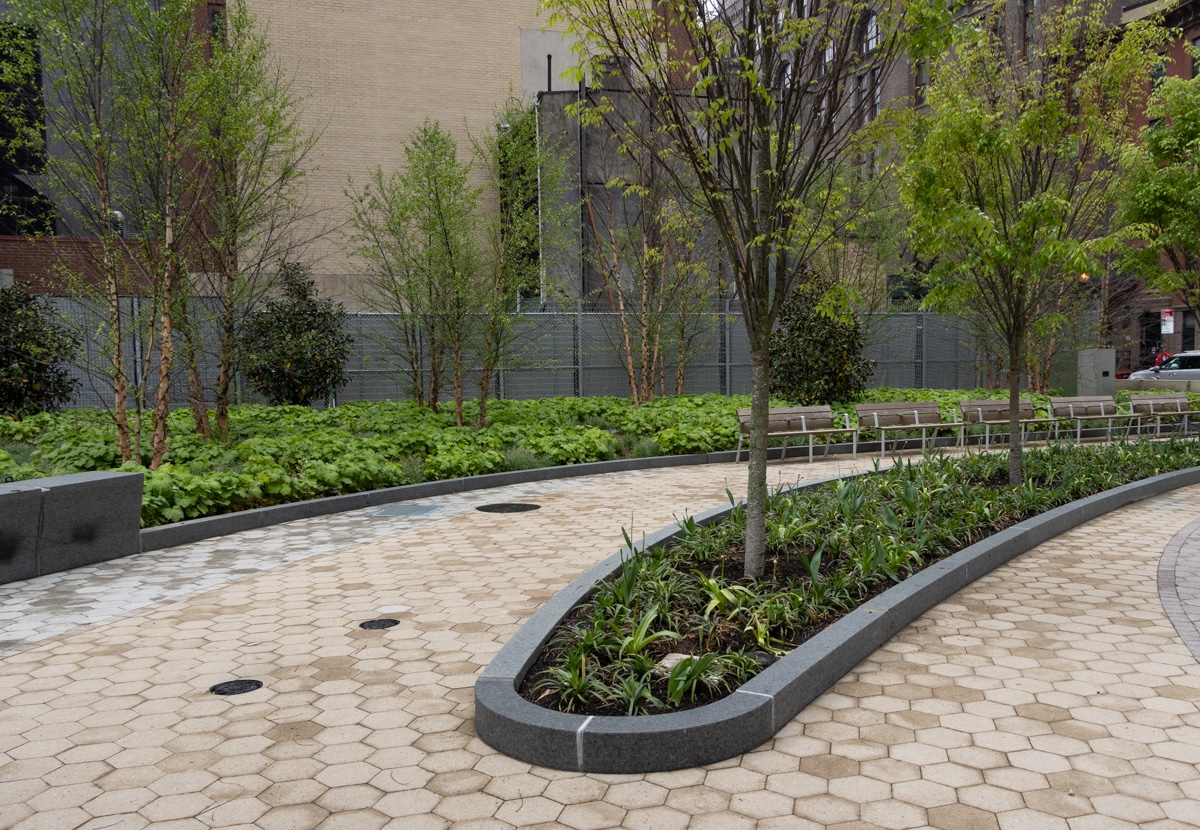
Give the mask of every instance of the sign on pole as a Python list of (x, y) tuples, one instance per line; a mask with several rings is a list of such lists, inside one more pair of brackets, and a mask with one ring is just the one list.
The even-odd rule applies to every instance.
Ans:
[(1175, 330), (1175, 318), (1173, 309), (1163, 309), (1161, 312), (1161, 334), (1173, 334)]

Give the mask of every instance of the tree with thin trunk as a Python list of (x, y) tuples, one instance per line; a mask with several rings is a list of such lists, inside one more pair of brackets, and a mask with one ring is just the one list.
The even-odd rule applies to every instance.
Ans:
[(20, 87), (42, 84), (42, 101), (35, 102), (6, 100), (3, 114), (11, 136), (8, 148), (46, 147), (45, 160), (37, 172), (40, 191), (54, 204), (61, 228), (71, 234), (94, 238), (94, 244), (82, 247), (82, 264), (64, 249), (56, 270), (77, 296), (96, 300), (103, 308), (104, 328), (99, 334), (106, 347), (106, 371), (111, 381), (114, 422), (122, 461), (134, 460), (137, 437), (131, 432), (128, 413), (129, 379), (125, 350), (126, 322), (121, 312), (120, 295), (129, 288), (127, 262), (120, 251), (120, 229), (114, 219), (118, 205), (123, 205), (128, 191), (123, 187), (120, 170), (123, 151), (116, 100), (120, 99), (125, 56), (121, 36), (126, 16), (126, 0), (10, 0), (4, 31), (4, 74)]
[[(674, 365), (672, 392), (682, 394), (687, 363), (693, 356), (693, 345), (706, 320), (705, 307), (717, 293), (718, 281), (711, 254), (713, 235), (706, 221), (707, 214), (695, 208), (695, 199), (675, 193), (680, 182), (659, 169), (658, 160), (626, 138), (608, 142), (621, 151), (599, 151), (603, 190), (590, 192), (584, 203), (585, 231), (591, 242), (591, 258), (602, 279), (594, 301), (613, 315), (615, 326), (609, 329), (609, 338), (622, 363), (634, 406), (653, 400), (656, 394), (665, 394), (669, 363)], [(612, 123), (615, 135), (632, 125)], [(609, 172), (609, 160), (620, 172)]]
[[(217, 374), (212, 389), (215, 421), (214, 432), (220, 441), (228, 438), (232, 384), (238, 368), (237, 332), (249, 313), (261, 305), (279, 282), (278, 263), (297, 260), (306, 245), (326, 231), (306, 202), (305, 179), (319, 133), (302, 125), (302, 99), (293, 91), (289, 74), (272, 55), (266, 29), (241, 0), (229, 0), (211, 46), (211, 53), (196, 81), (205, 91), (197, 118), (194, 152), (196, 170), (204, 182), (194, 231), (196, 264), (187, 294), (188, 314), (181, 315), (183, 347), (189, 352), (189, 395), (198, 429), (207, 427), (206, 391), (198, 373), (198, 329), (209, 324), (217, 331)], [(206, 310), (194, 297), (211, 297), (214, 304)]]
[(876, 96), (906, 48), (925, 52), (950, 14), (937, 2), (886, 0), (870, 5), (854, 0), (828, 0), (819, 4), (794, 0), (739, 0), (733, 3), (696, 0), (542, 0), (542, 7), (577, 37), (582, 61), (593, 77), (616, 73), (627, 91), (609, 94), (599, 90), (579, 115), (596, 123), (619, 116), (636, 127), (620, 132), (657, 157), (665, 174), (692, 183), (693, 202), (708, 215), (740, 304), (751, 353), (751, 416), (745, 569), (747, 577), (760, 578), (765, 568), (767, 476), (766, 465), (770, 335), (792, 288), (812, 274), (811, 263), (823, 246), (845, 234), (866, 201), (859, 192), (878, 183), (860, 175), (860, 159), (868, 149), (859, 128), (875, 111)]
[(1019, 397), (1028, 336), (1051, 313), (1065, 283), (1077, 283), (1082, 273), (1098, 273), (1097, 254), (1109, 240), (1119, 179), (1112, 164), (1133, 138), (1134, 103), (1128, 93), (1147, 78), (1167, 33), (1149, 19), (1117, 31), (1105, 25), (1106, 3), (1072, 0), (1045, 12), (1040, 18), (1041, 34), (1020, 48), (1000, 37), (997, 28), (1001, 5), (963, 23), (959, 46), (936, 65), (927, 95), (928, 112), (914, 115), (903, 137), (903, 194), (912, 214), (916, 250), (936, 257), (929, 302), (939, 307), (972, 309), (1004, 345), (1010, 406), (1009, 480), (1013, 485), (1023, 481)]
[(431, 410), (437, 412), (442, 374), (449, 360), (452, 378), (456, 424), (463, 426), (464, 381), (468, 325), (481, 270), (481, 257), (477, 228), (480, 189), (469, 185), (470, 164), (458, 160), (456, 142), (438, 123), (427, 119), (405, 146), (406, 166), (386, 177), (378, 168), (360, 191), (351, 186), (348, 192), (353, 208), (351, 244), (367, 266), (369, 294), (364, 299), (377, 309), (400, 318), (399, 356), (415, 388), (421, 388), (424, 366), (429, 366), (425, 401)]
[[(124, 214), (132, 229), (132, 259), (142, 271), (143, 283), (149, 286), (152, 315), (147, 355), (157, 355), (157, 371), (148, 400), (152, 404), (150, 470), (159, 468), (167, 451), (167, 419), (169, 414), (172, 373), (175, 362), (176, 318), (192, 260), (190, 248), (206, 182), (195, 164), (198, 117), (207, 92), (204, 68), (208, 43), (207, 33), (198, 27), (195, 0), (163, 0), (159, 4), (130, 3), (125, 16), (122, 41), (125, 45), (120, 99), (115, 102), (123, 144), (123, 165), (131, 195)], [(142, 388), (148, 390), (152, 381), (148, 377)]]

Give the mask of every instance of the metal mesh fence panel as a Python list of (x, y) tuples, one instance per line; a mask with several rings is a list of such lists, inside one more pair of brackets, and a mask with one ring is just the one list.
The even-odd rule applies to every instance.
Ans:
[[(524, 399), (560, 396), (630, 395), (629, 380), (622, 361), (623, 343), (619, 314), (575, 309), (515, 313), (501, 364), (492, 376), (489, 394), (497, 398)], [(958, 317), (921, 313), (902, 313), (869, 320), (866, 356), (876, 363), (869, 385), (914, 388), (975, 388), (981, 380), (967, 322)], [(358, 312), (348, 314), (347, 327), (355, 342), (347, 368), (349, 383), (336, 395), (337, 402), (399, 400), (413, 397), (413, 381), (406, 363), (399, 315)], [(750, 349), (736, 301), (717, 302), (694, 319), (684, 372), (685, 393), (749, 394), (750, 388)], [(58, 296), (49, 300), (57, 313), (81, 335), (82, 352), (70, 371), (80, 381), (72, 407), (109, 407), (113, 404), (106, 333), (108, 315), (100, 306)], [(215, 302), (201, 300), (195, 305), (197, 358), (210, 405), (218, 366), (219, 342)], [(127, 297), (121, 299), (127, 365), (131, 378), (144, 370), (149, 329), (145, 326), (146, 300)], [(176, 407), (188, 404), (188, 388), (181, 343), (177, 340), (171, 399)], [(478, 397), (482, 361), (474, 349), (464, 351), (464, 397)], [(661, 388), (669, 394), (675, 391), (677, 353), (664, 354), (664, 373)], [(447, 361), (441, 370), (441, 402), (453, 399), (452, 365)], [(242, 377), (234, 380), (235, 401), (261, 402)], [(468, 342), (478, 342), (484, 321), (473, 318), (466, 326)], [(157, 379), (156, 355), (151, 355), (146, 399), (151, 399)], [(427, 353), (420, 353), (422, 387), (428, 390), (430, 375)]]
[(874, 372), (868, 383), (869, 387), (928, 388), (975, 388), (980, 385), (975, 349), (970, 340), (970, 326), (964, 319), (954, 316), (912, 312), (897, 314), (871, 320), (868, 326), (868, 342), (864, 354), (875, 363)]

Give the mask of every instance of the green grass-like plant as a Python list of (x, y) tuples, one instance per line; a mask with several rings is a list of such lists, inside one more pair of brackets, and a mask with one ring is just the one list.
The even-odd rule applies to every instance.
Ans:
[[(1200, 441), (1176, 439), (1082, 446), (1059, 444), (1026, 451), (1024, 485), (1008, 486), (1006, 453), (974, 454), (963, 457), (932, 456), (919, 463), (902, 463), (890, 469), (797, 492), (777, 492), (769, 498), (767, 577), (757, 581), (726, 578), (742, 572), (739, 560), (745, 537), (744, 517), (736, 506), (728, 520), (706, 528), (687, 517), (678, 522), (682, 534), (669, 545), (630, 553), (619, 569), (572, 612), (544, 649), (539, 665), (549, 667), (526, 678), (524, 689), (538, 689), (530, 698), (547, 707), (598, 714), (646, 714), (702, 704), (735, 689), (774, 658), (784, 654), (882, 589), (965, 547), (1029, 517), (1125, 483), (1200, 464)], [(587, 703), (579, 691), (582, 678), (569, 685), (563, 679), (580, 669), (580, 653), (587, 654)], [(668, 670), (659, 662), (671, 651), (687, 655)]]

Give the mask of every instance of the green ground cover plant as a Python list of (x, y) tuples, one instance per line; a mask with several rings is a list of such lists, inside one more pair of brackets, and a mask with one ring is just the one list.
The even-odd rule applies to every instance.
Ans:
[(1087, 446), (1057, 444), (1027, 452), (1025, 484), (1007, 485), (1007, 453), (934, 458), (793, 493), (777, 492), (769, 498), (767, 575), (757, 581), (740, 579), (746, 517), (738, 505), (726, 521), (703, 528), (688, 518), (679, 523), (683, 534), (668, 546), (631, 554), (613, 576), (601, 583), (560, 625), (523, 683), (521, 694), (542, 706), (568, 712), (614, 715), (653, 714), (703, 704), (727, 695), (766, 666), (866, 600), (930, 564), (1018, 522), (1052, 508), (1136, 480), (1200, 464), (1200, 443), (1186, 439)]
[[(617, 397), (567, 398), (489, 402), (487, 428), (455, 427), (452, 413), (435, 414), (410, 402), (352, 403), (321, 410), (300, 406), (239, 405), (231, 409), (229, 441), (223, 442), (198, 436), (190, 411), (180, 408), (168, 417), (169, 449), (157, 471), (145, 469), (150, 457), (122, 466), (112, 418), (104, 411), (78, 410), (30, 416), (21, 420), (0, 419), (0, 479), (20, 480), (77, 472), (120, 469), (144, 472), (143, 526), (150, 526), (307, 499), (440, 479), (613, 459), (732, 450), (738, 441), (736, 410), (749, 404), (747, 396), (693, 395), (662, 398), (637, 406)], [(954, 419), (958, 400), (1000, 394), (981, 391), (875, 389), (867, 397), (874, 400), (938, 400), (946, 419)], [(475, 421), (474, 402), (465, 402), (467, 424)], [(850, 404), (834, 407), (854, 415)]]

